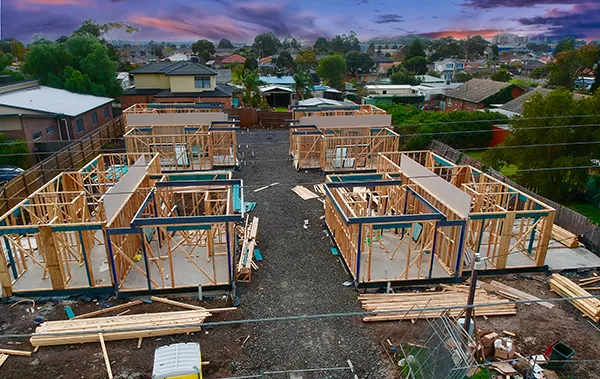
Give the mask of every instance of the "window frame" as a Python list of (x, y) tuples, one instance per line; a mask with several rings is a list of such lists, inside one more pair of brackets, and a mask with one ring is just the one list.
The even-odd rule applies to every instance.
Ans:
[(85, 131), (84, 123), (82, 118), (78, 118), (76, 121), (76, 129), (78, 133), (81, 133)]
[[(199, 76), (195, 76), (194, 79), (194, 88), (197, 89), (204, 89), (211, 88), (211, 78), (209, 77)], [(207, 86), (198, 86), (199, 81), (200, 82), (204, 84), (202, 85), (207, 84)]]
[(56, 132), (56, 128), (57, 127), (54, 126), (46, 128), (46, 135), (50, 135), (55, 133)]
[[(43, 132), (41, 131), (37, 131), (39, 132), (32, 133), (32, 140), (35, 141), (39, 140), (43, 138)], [(37, 137), (35, 136), (38, 135)]]
[(105, 119), (106, 119), (110, 118), (110, 114), (108, 106), (105, 106), (104, 109), (104, 113)]
[(92, 121), (93, 125), (97, 125), (99, 123), (99, 119), (96, 111), (94, 111), (93, 113), (92, 111), (91, 118), (92, 116)]

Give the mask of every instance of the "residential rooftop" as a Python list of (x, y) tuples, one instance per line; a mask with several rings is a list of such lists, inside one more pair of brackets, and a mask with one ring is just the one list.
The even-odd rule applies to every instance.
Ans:
[(168, 76), (179, 75), (217, 75), (216, 71), (197, 63), (186, 61), (182, 61), (178, 62), (157, 62), (149, 64), (131, 71), (132, 74), (164, 74)]

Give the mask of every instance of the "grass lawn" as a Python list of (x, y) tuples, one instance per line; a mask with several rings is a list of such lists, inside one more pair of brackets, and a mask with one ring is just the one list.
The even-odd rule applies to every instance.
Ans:
[(561, 204), (587, 217), (592, 222), (596, 224), (596, 225), (600, 225), (600, 209), (592, 204), (584, 201), (572, 201), (567, 203)]
[(280, 113), (290, 112), (289, 111), (289, 109), (284, 107), (277, 107), (276, 109), (275, 107), (275, 112)]
[[(518, 170), (518, 166), (509, 164), (509, 165), (504, 166), (500, 171), (504, 176), (509, 177), (514, 176), (518, 173), (513, 170)], [(481, 150), (477, 151), (470, 151), (464, 152), (464, 154), (470, 157), (474, 158), (478, 160), (481, 160), (481, 156), (485, 150)]]

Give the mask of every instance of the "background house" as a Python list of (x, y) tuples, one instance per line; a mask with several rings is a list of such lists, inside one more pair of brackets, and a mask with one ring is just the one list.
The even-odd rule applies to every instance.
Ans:
[(457, 88), (446, 91), (446, 97), (445, 110), (455, 110), (474, 111), (480, 109), (488, 108), (493, 104), (503, 104), (522, 95), (524, 91), (514, 84), (481, 79), (471, 79)]
[(179, 103), (217, 102), (223, 103), (225, 108), (230, 108), (240, 103), (237, 96), (233, 99), (233, 89), (225, 84), (218, 84), (216, 79), (218, 72), (197, 63), (183, 61), (181, 62), (159, 62), (150, 64), (131, 71), (134, 78), (135, 87), (125, 92), (121, 98), (121, 102), (124, 109), (136, 103), (150, 103), (154, 102)]
[(424, 96), (415, 88), (409, 85), (367, 85), (363, 88), (367, 89), (369, 95), (361, 99), (362, 104), (368, 104), (375, 105), (379, 103), (384, 104), (400, 103), (409, 104), (420, 106), (423, 104)]
[(115, 99), (74, 93), (64, 90), (39, 85), (37, 80), (4, 85), (0, 87), (0, 132), (10, 139), (20, 139), (27, 140), (30, 152), (54, 151), (59, 145), (49, 143), (79, 139), (107, 122), (113, 119), (112, 104)]
[(464, 70), (465, 65), (465, 61), (460, 59), (452, 58), (447, 58), (434, 63), (432, 69), (440, 73), (442, 78), (446, 80), (452, 80), (455, 74)]

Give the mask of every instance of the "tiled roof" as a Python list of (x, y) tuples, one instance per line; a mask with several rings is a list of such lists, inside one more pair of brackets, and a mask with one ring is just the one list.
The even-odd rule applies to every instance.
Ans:
[(225, 63), (235, 63), (233, 62), (244, 63), (246, 60), (247, 59), (237, 54), (234, 54), (230, 56), (226, 58), (225, 58), (220, 62)]
[(158, 62), (149, 64), (131, 71), (132, 74), (155, 74), (176, 75), (217, 75), (217, 72), (200, 64), (186, 61), (181, 61), (179, 62)]
[(480, 79), (471, 79), (463, 84), (458, 88), (447, 91), (446, 96), (452, 98), (469, 101), (475, 103), (479, 103), (491, 96), (497, 93), (503, 89), (512, 85), (509, 83)]
[[(549, 89), (538, 87), (504, 104), (500, 109), (511, 112), (519, 114), (523, 114), (523, 106), (527, 100), (536, 94), (539, 94), (543, 97), (547, 96), (552, 90)], [(573, 96), (576, 99), (580, 99), (588, 95), (574, 93)]]

